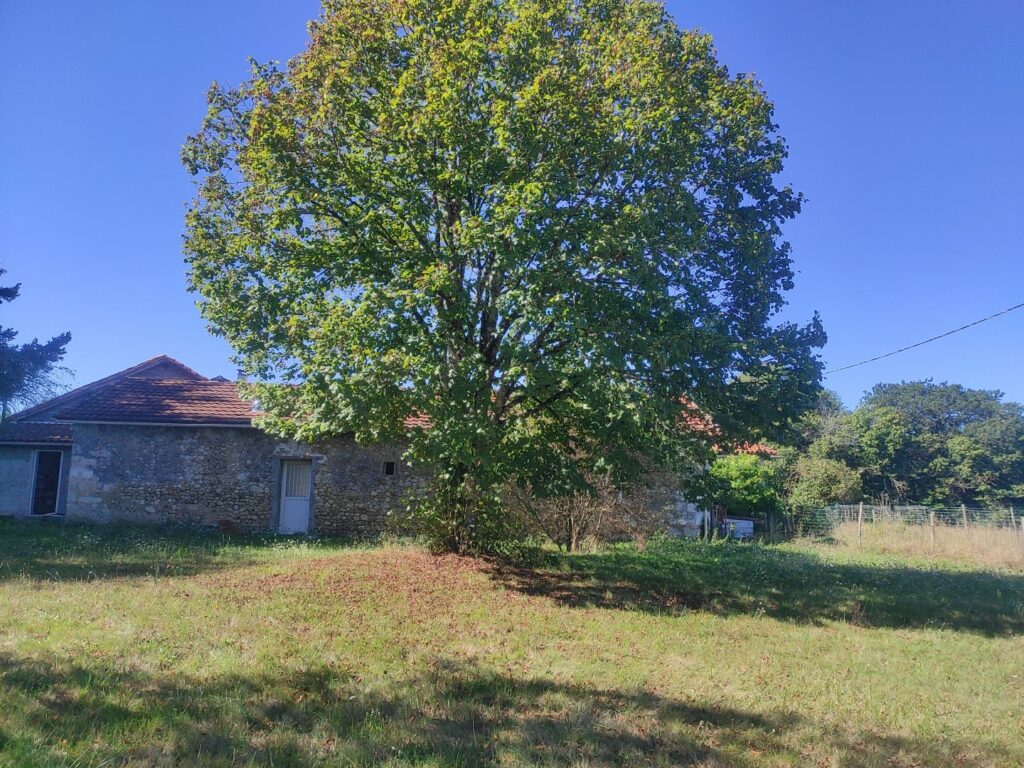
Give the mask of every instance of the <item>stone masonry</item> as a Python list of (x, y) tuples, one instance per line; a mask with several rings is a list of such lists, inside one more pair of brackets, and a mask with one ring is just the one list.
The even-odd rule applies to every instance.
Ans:
[[(383, 531), (389, 512), (402, 510), (406, 496), (421, 484), (422, 478), (400, 462), (400, 446), (358, 446), (352, 437), (341, 437), (323, 443), (307, 445), (275, 438), (254, 428), (77, 424), (68, 480), (67, 520), (155, 522), (224, 527), (253, 531), (275, 530), (277, 524), (279, 479), (283, 459), (310, 459), (313, 467), (312, 532), (336, 535), (371, 535)], [(398, 469), (394, 475), (385, 474), (384, 463), (394, 461)]]

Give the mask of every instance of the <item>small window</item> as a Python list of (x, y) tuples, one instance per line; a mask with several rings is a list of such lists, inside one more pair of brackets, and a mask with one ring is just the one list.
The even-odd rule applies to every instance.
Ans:
[(311, 477), (311, 463), (307, 461), (284, 461), (282, 465), (283, 479), (283, 495), (287, 498), (306, 498), (310, 497)]
[(385, 461), (383, 467), (385, 476), (394, 476), (396, 473), (396, 462), (392, 461)]

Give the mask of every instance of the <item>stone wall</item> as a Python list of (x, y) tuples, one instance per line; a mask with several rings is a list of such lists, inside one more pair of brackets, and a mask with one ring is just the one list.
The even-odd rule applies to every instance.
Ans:
[[(421, 478), (400, 463), (401, 448), (394, 446), (359, 447), (350, 436), (315, 445), (283, 441), (251, 428), (127, 426), (78, 424), (76, 430), (68, 486), (67, 511), (68, 520), (172, 522), (194, 525), (216, 525), (256, 531), (276, 528), (279, 482), (282, 459), (311, 459), (313, 466), (312, 531), (340, 535), (369, 535), (382, 531), (389, 511), (400, 510), (406, 493), (418, 486)], [(385, 476), (384, 461), (394, 461), (399, 465), (395, 475)]]

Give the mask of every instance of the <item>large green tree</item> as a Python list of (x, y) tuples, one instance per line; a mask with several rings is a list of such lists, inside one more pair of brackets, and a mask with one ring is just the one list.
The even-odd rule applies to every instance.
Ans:
[(639, 452), (662, 463), (689, 457), (708, 437), (680, 430), (680, 396), (718, 421), (719, 440), (782, 433), (816, 395), (821, 367), (812, 349), (825, 342), (818, 318), (805, 326), (776, 322), (793, 274), (780, 226), (800, 210), (801, 196), (775, 182), (787, 153), (764, 92), (752, 77), (732, 75), (718, 62), (709, 36), (680, 30), (659, 4), (636, 0), (329, 0), (311, 29), (309, 47), (283, 68), (254, 64), (251, 80), (234, 89), (212, 86), (207, 117), (182, 151), (186, 167), (197, 177), (198, 195), (187, 217), (186, 249), (192, 286), (213, 329), (231, 342), (243, 367), (260, 380), (294, 383), (261, 391), (267, 429), (304, 438), (353, 431), (363, 441), (404, 437), (409, 415), (428, 417), (430, 428), (413, 429), (408, 458), (435, 468), (448, 545), (463, 545), (497, 484), (518, 479), (545, 493), (580, 485), (586, 472), (628, 475)]
[[(45, 342), (35, 339), (23, 344), (16, 344), (17, 332), (11, 328), (0, 326), (0, 421), (5, 420), (11, 412), (57, 393), (62, 389), (60, 374), (64, 371), (58, 365), (65, 355), (67, 345), (71, 338), (70, 333), (64, 333)], [(20, 283), (12, 286), (0, 287), (0, 305), (15, 300), (20, 294)], [(0, 268), (0, 277), (7, 271)]]
[(984, 505), (1019, 504), (1024, 502), (1024, 408), (1020, 404), (1004, 402), (999, 391), (975, 390), (948, 383), (925, 381), (879, 384), (872, 389), (853, 413), (841, 417), (835, 428), (820, 435), (807, 449), (812, 458), (837, 460), (860, 473), (866, 498), (939, 505)]

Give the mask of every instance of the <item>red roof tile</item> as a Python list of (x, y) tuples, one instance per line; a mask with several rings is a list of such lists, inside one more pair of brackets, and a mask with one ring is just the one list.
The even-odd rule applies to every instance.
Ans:
[[(39, 404), (21, 411), (14, 415), (15, 420), (23, 420), (43, 414), (59, 405), (65, 405), (69, 407), (87, 394), (124, 378), (135, 376), (144, 376), (148, 373), (161, 368), (177, 371), (178, 376), (174, 377), (198, 380), (206, 380), (203, 376), (179, 361), (166, 355), (158, 355), (126, 369), (93, 382), (84, 385)], [(46, 414), (48, 418), (53, 414)]]
[(71, 424), (65, 424), (50, 422), (7, 422), (0, 425), (0, 444), (71, 444), (73, 436), (72, 432), (73, 428)]
[(757, 443), (746, 443), (736, 446), (735, 453), (747, 454), (770, 458), (778, 456), (778, 450), (769, 445)]
[[(683, 408), (681, 422), (690, 430), (713, 440), (720, 436), (721, 432), (717, 424), (710, 418), (701, 412), (689, 398), (683, 396), (678, 399)], [(734, 453), (755, 455), (769, 458), (777, 456), (778, 452), (774, 447), (758, 443), (741, 443), (730, 448)], [(724, 453), (723, 447), (718, 445), (712, 445), (713, 450), (717, 453)]]
[(431, 427), (432, 423), (430, 417), (422, 413), (416, 413), (409, 416), (404, 420), (404, 427), (411, 429), (420, 428), (427, 429)]
[(250, 426), (253, 414), (251, 402), (241, 399), (234, 383), (225, 381), (178, 379), (152, 379), (128, 377), (92, 392), (56, 414), (58, 418), (70, 421), (144, 423), (156, 424)]

